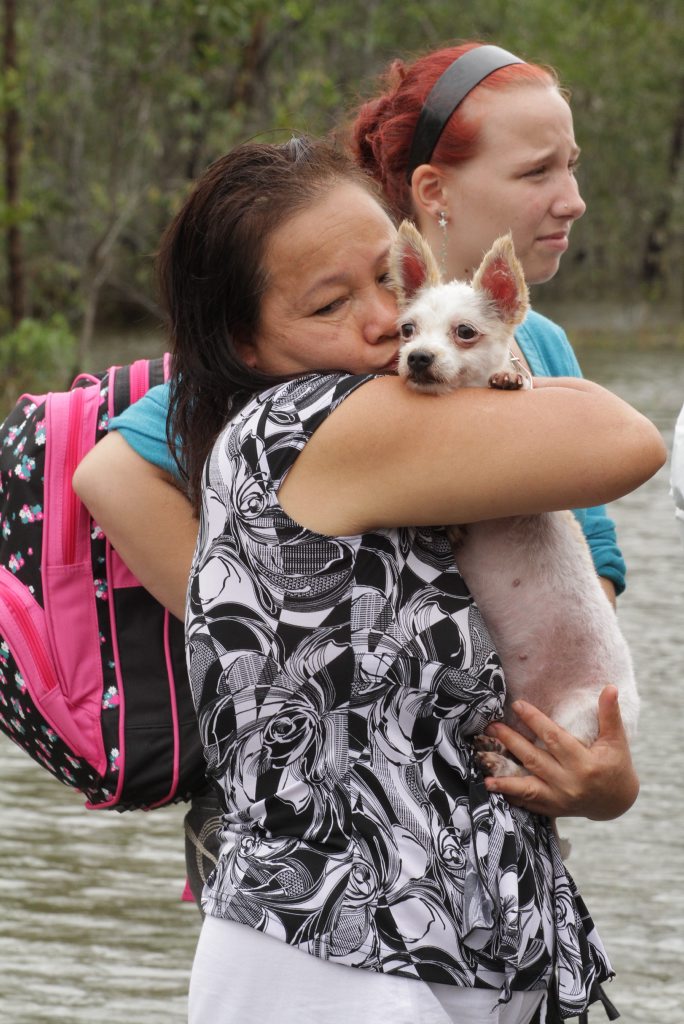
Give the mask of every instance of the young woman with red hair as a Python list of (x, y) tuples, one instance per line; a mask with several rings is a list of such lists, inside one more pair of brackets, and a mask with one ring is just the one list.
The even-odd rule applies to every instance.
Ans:
[[(469, 279), (495, 238), (510, 231), (529, 286), (539, 285), (553, 278), (568, 247), (572, 224), (586, 212), (575, 175), (579, 156), (568, 99), (554, 69), (527, 62), (496, 46), (467, 42), (427, 53), (410, 63), (395, 59), (381, 76), (376, 94), (352, 112), (347, 141), (357, 163), (379, 184), (395, 218), (412, 218), (438, 258), (444, 279)], [(515, 356), (536, 377), (581, 376), (580, 367), (563, 329), (533, 309), (516, 332)], [(625, 565), (616, 541), (615, 526), (602, 506), (575, 511), (589, 544), (598, 575), (612, 604), (625, 587)], [(504, 779), (500, 787), (510, 798), (530, 801), (530, 783)], [(518, 741), (507, 732), (506, 741)]]

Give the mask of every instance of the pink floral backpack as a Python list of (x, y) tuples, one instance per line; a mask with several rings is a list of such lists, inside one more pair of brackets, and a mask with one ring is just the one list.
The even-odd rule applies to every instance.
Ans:
[(107, 431), (108, 420), (168, 378), (168, 356), (108, 369), (103, 375), (79, 375), (68, 392), (22, 396), (0, 429), (0, 730), (61, 781), (85, 793), (88, 808), (150, 808), (185, 799), (206, 785), (203, 755), (185, 667), (183, 627), (139, 583), (122, 562), (71, 488), (71, 476), (82, 457)]

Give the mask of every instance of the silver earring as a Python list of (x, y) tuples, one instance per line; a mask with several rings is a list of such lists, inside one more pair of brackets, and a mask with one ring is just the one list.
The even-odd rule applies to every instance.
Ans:
[(442, 232), (442, 237), (439, 258), (440, 271), (443, 278), (446, 278), (447, 270), (448, 246), (448, 219), (444, 211), (440, 211), (438, 220), (438, 224)]

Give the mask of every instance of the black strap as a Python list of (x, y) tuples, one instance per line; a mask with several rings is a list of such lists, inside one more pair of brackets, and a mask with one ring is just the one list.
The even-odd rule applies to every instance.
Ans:
[[(131, 385), (130, 381), (131, 371), (131, 364), (116, 368), (114, 376), (114, 386), (113, 403), (114, 415), (118, 415), (128, 408), (131, 403)], [(149, 359), (147, 364), (149, 388), (164, 383), (166, 379), (164, 357)]]
[[(557, 989), (556, 978), (552, 977), (549, 988), (546, 1013), (544, 1021), (541, 1021), (541, 1011), (538, 1017), (534, 1019), (534, 1024), (564, 1024), (561, 1013)], [(614, 1021), (620, 1018), (620, 1014), (605, 992), (601, 984), (593, 981), (589, 995), (589, 1004), (601, 1002), (609, 1021)], [(581, 1012), (578, 1018), (578, 1024), (589, 1024), (589, 1012), (588, 1008)]]
[[(602, 985), (594, 982), (591, 989), (590, 996), (590, 1002), (598, 1001), (602, 1004), (609, 1021), (614, 1021), (620, 1018), (620, 1014), (605, 992)], [(588, 1011), (579, 1017), (579, 1024), (588, 1024)]]
[(498, 69), (524, 61), (500, 47), (485, 45), (469, 50), (458, 58), (444, 71), (431, 90), (421, 110), (413, 137), (407, 165), (407, 178), (410, 183), (413, 171), (420, 165), (429, 162), (445, 126), (457, 107), (476, 85)]
[(152, 388), (158, 385), (165, 383), (166, 378), (164, 362), (165, 363), (164, 357), (161, 357), (150, 360), (149, 365), (149, 386)]
[(114, 415), (117, 416), (127, 408), (130, 404), (130, 366), (123, 366), (116, 368), (114, 376), (114, 386), (113, 405)]

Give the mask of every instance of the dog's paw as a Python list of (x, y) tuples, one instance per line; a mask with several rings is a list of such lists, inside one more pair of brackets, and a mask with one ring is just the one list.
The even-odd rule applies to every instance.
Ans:
[(525, 770), (520, 763), (513, 759), (505, 747), (498, 741), (485, 735), (479, 735), (473, 738), (473, 745), (475, 749), (475, 756), (485, 776), (493, 777), (518, 776), (527, 774)]
[(484, 775), (491, 777), (513, 777), (525, 775), (526, 773), (522, 766), (508, 757), (496, 753), (488, 752), (476, 752), (476, 758)]
[(488, 382), (490, 388), (505, 390), (515, 390), (523, 388), (524, 382), (522, 374), (508, 371), (501, 371), (491, 375)]
[(488, 752), (495, 753), (504, 757), (508, 756), (508, 752), (504, 745), (498, 740), (484, 734), (479, 734), (474, 736), (472, 741), (474, 747), (477, 752)]
[(450, 543), (453, 550), (456, 550), (463, 545), (467, 534), (467, 527), (465, 526), (452, 525), (447, 528), (447, 535)]

